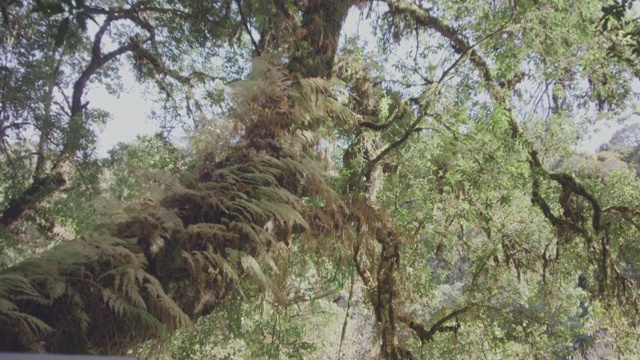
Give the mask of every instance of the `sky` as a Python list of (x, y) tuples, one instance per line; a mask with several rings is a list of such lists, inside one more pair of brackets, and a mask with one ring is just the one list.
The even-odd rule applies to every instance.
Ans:
[(113, 95), (108, 93), (104, 87), (99, 87), (94, 89), (89, 92), (88, 97), (91, 106), (103, 109), (111, 113), (112, 119), (101, 129), (99, 137), (98, 156), (102, 157), (106, 157), (109, 150), (120, 142), (129, 142), (135, 139), (137, 135), (153, 134), (159, 130), (159, 125), (148, 118), (152, 108), (152, 103), (144, 99), (144, 87), (136, 82), (131, 72), (124, 69), (122, 74), (124, 91), (118, 96)]
[[(149, 117), (153, 105), (151, 101), (145, 100), (145, 87), (137, 83), (128, 66), (125, 66), (122, 71), (123, 86), (124, 90), (119, 96), (114, 96), (101, 87), (97, 87), (89, 92), (88, 99), (91, 105), (109, 111), (112, 115), (112, 119), (102, 129), (99, 136), (98, 156), (106, 157), (109, 150), (120, 142), (129, 142), (133, 140), (139, 135), (152, 134), (160, 130), (158, 123), (154, 123)], [(614, 132), (627, 124), (619, 124), (615, 122), (600, 122), (590, 129), (583, 142), (576, 147), (579, 151), (594, 152), (601, 144), (606, 143)], [(370, 45), (376, 43), (371, 35), (373, 31), (369, 22), (365, 20), (360, 20), (358, 12), (352, 10), (345, 23), (345, 35), (358, 34), (369, 41)]]

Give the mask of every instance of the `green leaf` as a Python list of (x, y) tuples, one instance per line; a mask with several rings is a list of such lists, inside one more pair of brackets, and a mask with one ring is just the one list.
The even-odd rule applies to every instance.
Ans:
[(42, 1), (37, 1), (32, 11), (35, 12), (39, 12), (49, 16), (55, 15), (59, 14), (64, 13), (65, 9), (63, 5), (57, 1), (46, 0)]
[(76, 14), (75, 19), (76, 17), (76, 22), (77, 22), (79, 26), (82, 31), (87, 31), (87, 18), (84, 14), (80, 13), (78, 14)]
[(55, 46), (59, 48), (63, 45), (71, 27), (71, 23), (70, 18), (66, 18), (62, 20), (57, 29), (56, 33), (54, 36), (54, 42)]

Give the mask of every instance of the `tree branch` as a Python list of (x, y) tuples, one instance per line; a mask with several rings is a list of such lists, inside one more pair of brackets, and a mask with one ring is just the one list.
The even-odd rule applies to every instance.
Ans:
[(253, 36), (251, 30), (248, 25), (248, 22), (246, 18), (242, 9), (242, 5), (240, 0), (235, 0), (238, 10), (240, 16), (244, 27), (246, 31), (249, 36), (255, 51), (256, 51), (257, 56), (261, 56), (261, 52), (258, 45)]
[[(566, 174), (558, 174), (550, 173), (545, 169), (533, 144), (526, 136), (518, 121), (510, 102), (507, 90), (511, 90), (515, 83), (519, 82), (523, 74), (517, 73), (515, 77), (500, 85), (494, 80), (487, 62), (481, 56), (476, 49), (465, 40), (458, 31), (430, 14), (428, 10), (406, 0), (386, 0), (392, 14), (401, 13), (412, 17), (418, 25), (434, 30), (448, 40), (453, 50), (457, 53), (467, 55), (470, 62), (476, 69), (492, 101), (503, 108), (511, 131), (511, 140), (523, 143), (529, 156), (529, 163), (532, 176), (532, 203), (538, 206), (545, 217), (557, 231), (563, 231), (568, 230), (578, 234), (586, 240), (591, 250), (595, 245), (589, 231), (581, 224), (561, 219), (554, 215), (549, 205), (540, 194), (540, 178), (547, 178), (552, 180), (563, 188), (564, 192), (562, 201), (566, 202), (572, 192), (585, 199), (591, 205), (592, 213), (591, 226), (596, 235), (600, 236), (601, 244), (600, 259), (592, 258), (600, 265), (601, 269), (605, 269), (609, 253), (601, 222), (602, 210), (596, 198), (572, 177)], [(505, 27), (502, 27), (488, 35), (493, 36)]]
[(471, 306), (466, 306), (462, 308), (454, 311), (439, 320), (429, 328), (427, 330), (426, 326), (416, 321), (404, 313), (399, 315), (398, 314), (398, 319), (414, 331), (418, 336), (422, 344), (424, 344), (432, 340), (434, 335), (439, 332), (456, 332), (460, 327), (460, 323), (456, 321), (456, 325), (450, 326), (445, 325), (447, 322), (470, 310)]
[(6, 209), (4, 210), (0, 219), (0, 224), (6, 227), (9, 227), (20, 219), (26, 211), (33, 209), (40, 202), (49, 196), (58, 189), (62, 188), (67, 182), (65, 175), (61, 172), (57, 172), (44, 177), (35, 179), (27, 190), (20, 196), (10, 200)]

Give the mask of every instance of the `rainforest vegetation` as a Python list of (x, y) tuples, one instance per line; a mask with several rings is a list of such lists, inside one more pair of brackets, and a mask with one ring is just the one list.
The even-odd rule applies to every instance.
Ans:
[[(128, 355), (148, 359), (631, 359), (640, 352), (640, 127), (637, 123), (640, 29), (632, 0), (0, 0), (0, 351)], [(93, 106), (90, 95), (100, 87), (124, 97), (122, 77), (132, 75), (154, 105), (150, 117), (162, 131), (112, 148), (106, 158), (97, 155), (98, 139), (112, 109)], [(620, 124), (621, 129), (594, 154), (575, 150), (593, 125)]]

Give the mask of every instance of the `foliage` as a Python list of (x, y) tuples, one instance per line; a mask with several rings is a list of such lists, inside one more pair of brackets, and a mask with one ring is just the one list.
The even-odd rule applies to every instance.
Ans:
[(149, 173), (158, 173), (164, 170), (170, 173), (178, 172), (184, 166), (179, 150), (159, 133), (153, 136), (139, 136), (135, 141), (125, 144), (121, 143), (109, 151), (110, 155), (104, 166), (107, 170), (105, 185), (108, 195), (125, 202), (145, 196), (139, 193), (154, 180)]
[(635, 147), (640, 146), (640, 123), (633, 123), (618, 130), (614, 133), (608, 143), (609, 148), (622, 147)]
[[(632, 84), (638, 68), (610, 51), (634, 25), (618, 7), (595, 1), (439, 2), (427, 7), (421, 2), (390, 0), (377, 4), (360, 1), (146, 1), (111, 6), (64, 1), (38, 5), (32, 18), (45, 20), (47, 47), (24, 42), (61, 61), (105, 60), (104, 54), (86, 50), (101, 39), (87, 40), (82, 23), (91, 14), (121, 45), (118, 55), (129, 54), (141, 81), (152, 79), (167, 99), (163, 117), (184, 113), (193, 120), (184, 152), (161, 136), (142, 137), (114, 149), (105, 163), (90, 158), (91, 127), (73, 115), (57, 122), (67, 145), (46, 147), (40, 154), (72, 155), (86, 160), (65, 173), (63, 181), (41, 183), (41, 178), (58, 174), (55, 162), (34, 179), (38, 167), (28, 167), (29, 142), (12, 150), (11, 158), (25, 158), (21, 167), (2, 163), (2, 175), (16, 177), (16, 196), (5, 186), (5, 216), (15, 209), (36, 223), (42, 207), (80, 236), (0, 271), (0, 348), (24, 351), (134, 353), (151, 358), (525, 358), (565, 358), (607, 351), (620, 357), (637, 354), (640, 181), (632, 169), (638, 148), (612, 148), (594, 155), (573, 152), (585, 124), (634, 112)], [(378, 43), (373, 47), (355, 35), (337, 46), (348, 10), (359, 6), (370, 14)], [(199, 58), (231, 58), (221, 66), (234, 71), (227, 79), (205, 76)], [(46, 93), (14, 108), (46, 104)], [(74, 44), (85, 51), (76, 58), (63, 52)], [(4, 248), (20, 249), (7, 233)], [(69, 193), (56, 199), (69, 182)], [(116, 79), (105, 68), (105, 79)], [(6, 225), (15, 233), (16, 221)]]

